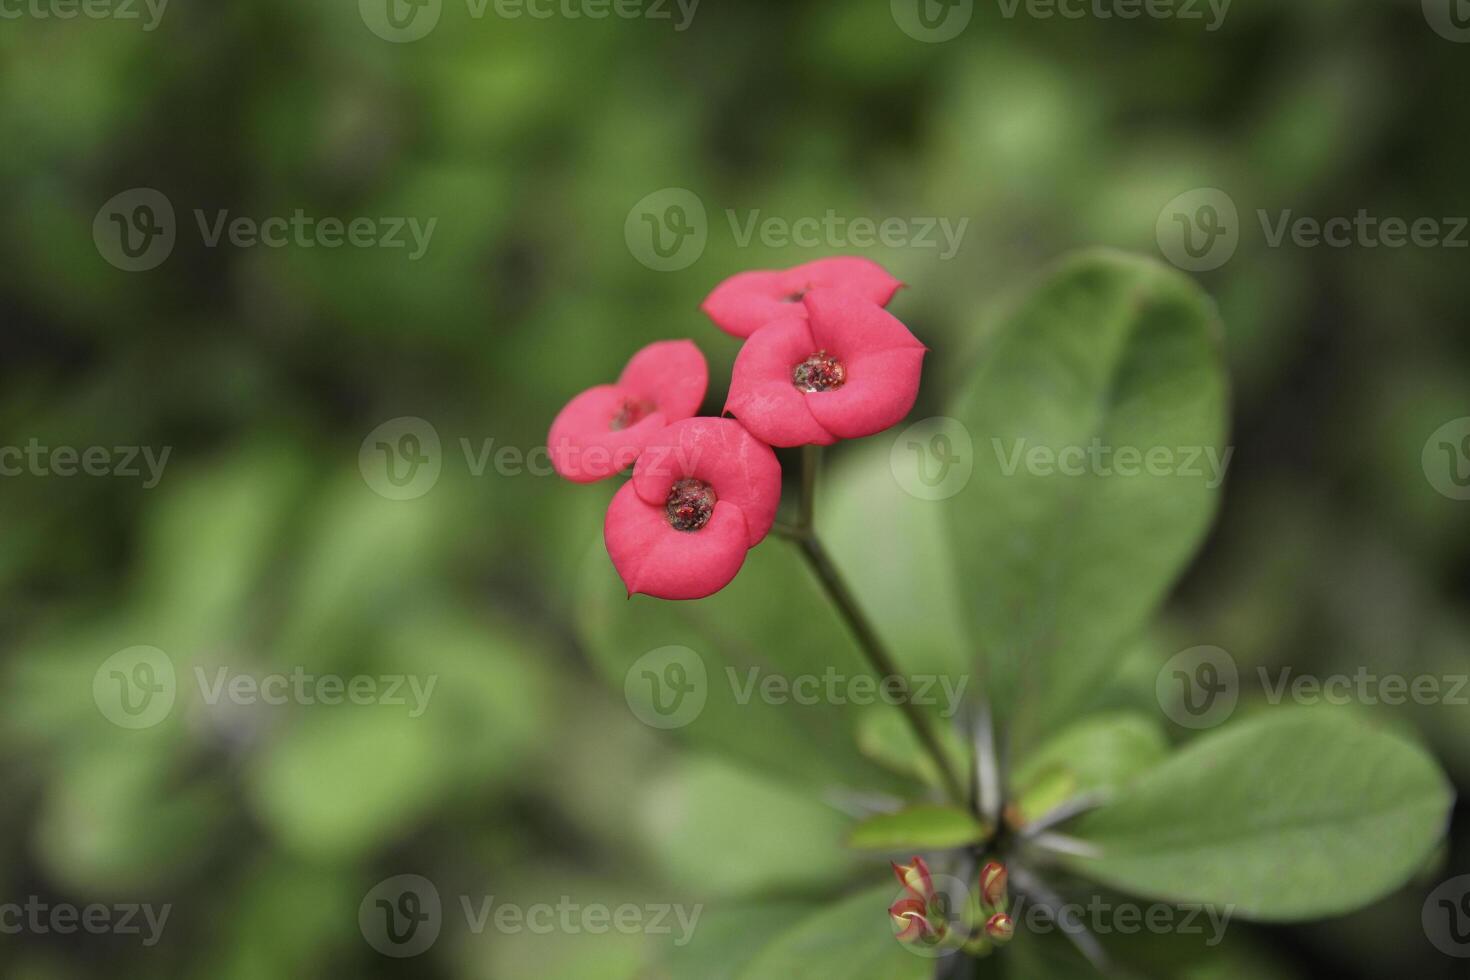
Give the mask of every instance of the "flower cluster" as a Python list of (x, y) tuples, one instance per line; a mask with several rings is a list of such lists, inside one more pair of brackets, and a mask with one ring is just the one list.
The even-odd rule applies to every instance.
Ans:
[(908, 865), (892, 864), (893, 869), (904, 889), (902, 896), (888, 910), (896, 936), (901, 942), (961, 949), (975, 956), (987, 955), (994, 947), (1008, 943), (1014, 934), (1014, 922), (1006, 910), (1008, 903), (1007, 885), (1008, 873), (1004, 865), (994, 861), (988, 862), (979, 872), (977, 889), (953, 908), (954, 898), (936, 890), (929, 867), (922, 857), (915, 856)]
[(873, 261), (835, 256), (780, 271), (745, 271), (712, 290), (701, 308), (719, 328), (745, 342), (737, 355), (722, 417), (695, 417), (708, 387), (708, 364), (691, 340), (661, 341), (637, 351), (614, 383), (596, 386), (576, 395), (552, 421), (547, 448), (556, 472), (573, 482), (594, 482), (632, 468), (632, 478), (613, 496), (603, 532), (609, 556), (629, 592), (669, 599), (699, 599), (720, 590), (738, 573), (747, 553), (771, 531), (781, 496), (781, 469), (772, 448), (827, 444), (877, 433), (902, 420), (915, 402), (925, 348), (885, 307), (901, 284)]

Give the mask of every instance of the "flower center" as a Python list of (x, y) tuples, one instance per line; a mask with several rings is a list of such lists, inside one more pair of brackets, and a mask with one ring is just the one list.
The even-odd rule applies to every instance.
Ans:
[(845, 369), (840, 361), (823, 350), (813, 354), (794, 368), (792, 378), (793, 384), (797, 389), (808, 393), (832, 390), (842, 387), (846, 379)]
[(655, 405), (648, 401), (636, 401), (632, 399), (624, 399), (621, 407), (609, 422), (609, 431), (619, 431), (634, 425), (656, 409)]
[(794, 303), (801, 302), (806, 294), (807, 289), (799, 289), (783, 297), (783, 302)]
[(667, 497), (666, 512), (670, 526), (681, 531), (698, 531), (708, 523), (715, 507), (716, 497), (713, 487), (696, 478), (683, 478), (674, 483)]

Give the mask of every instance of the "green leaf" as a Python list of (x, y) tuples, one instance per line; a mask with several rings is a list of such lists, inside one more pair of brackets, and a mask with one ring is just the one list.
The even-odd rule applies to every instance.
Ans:
[(926, 980), (933, 976), (934, 960), (920, 956), (901, 945), (895, 937), (886, 912), (898, 889), (888, 884), (850, 897), (802, 919), (774, 939), (738, 976), (744, 980), (826, 980), (835, 976), (850, 980)]
[(978, 843), (988, 836), (988, 829), (978, 817), (957, 807), (927, 804), (910, 807), (894, 813), (882, 814), (867, 818), (851, 829), (846, 842), (855, 848), (889, 851), (914, 849), (918, 850), (952, 848)]
[[(996, 708), (1014, 704), (1014, 744), (1021, 750), (1077, 711), (1107, 675), (1119, 646), (1146, 623), (1199, 543), (1216, 507), (1224, 453), (1226, 386), (1213, 304), (1189, 279), (1153, 261), (1107, 252), (1090, 252), (1066, 262), (998, 329), (986, 358), (950, 412), (969, 431), (975, 453), (969, 484), (943, 505), (953, 528), (959, 581), (964, 582), (975, 642), (987, 653)], [(1146, 454), (1155, 449), (1153, 470), (1118, 452)]]
[(1142, 777), (1111, 805), (1080, 817), (1067, 831), (1098, 854), (1066, 858), (1076, 871), (1128, 891), (1175, 902), (1195, 902), (1233, 906), (1238, 916), (1270, 921), (1335, 915), (1374, 901), (1402, 883), (1418, 868), (1443, 835), (1453, 793), (1435, 761), (1417, 745), (1356, 718), (1329, 711), (1298, 711), (1261, 716), (1203, 737)]
[(719, 759), (687, 754), (677, 767), (649, 787), (642, 805), (649, 846), (672, 881), (700, 895), (726, 895), (791, 888), (809, 888), (851, 874), (855, 856), (842, 848), (841, 837), (849, 820), (843, 814), (788, 783), (774, 780)]
[(1038, 818), (1054, 807), (1084, 793), (1114, 791), (1129, 780), (1160, 762), (1168, 755), (1169, 745), (1158, 724), (1144, 716), (1133, 714), (1113, 714), (1091, 717), (1068, 728), (1043, 745), (1015, 769), (1012, 779), (1020, 819), (1025, 823)]
[(789, 901), (767, 899), (745, 904), (725, 904), (707, 907), (689, 941), (681, 947), (676, 945), (664, 951), (659, 967), (663, 971), (651, 974), (669, 980), (735, 980), (744, 968), (761, 950), (754, 938), (778, 935), (782, 929), (812, 912), (812, 906)]

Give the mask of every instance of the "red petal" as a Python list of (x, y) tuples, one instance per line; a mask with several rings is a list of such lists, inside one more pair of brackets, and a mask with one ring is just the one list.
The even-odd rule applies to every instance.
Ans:
[(696, 415), (705, 394), (708, 382), (708, 367), (703, 355), (691, 340), (673, 340), (652, 343), (633, 355), (619, 377), (618, 386), (641, 400), (653, 403), (669, 423)]
[(799, 302), (790, 297), (799, 290), (788, 289), (784, 284), (785, 273), (778, 271), (750, 271), (737, 274), (718, 284), (700, 307), (721, 330), (743, 339), (771, 321), (792, 315), (804, 317), (806, 313)]
[(738, 273), (715, 287), (701, 307), (716, 325), (732, 335), (744, 338), (774, 320), (806, 316), (805, 311), (796, 299), (810, 290), (824, 288), (838, 289), (880, 306), (885, 305), (902, 284), (873, 261), (860, 257), (840, 256), (820, 259), (785, 270), (761, 270)]
[(635, 468), (632, 482), (640, 498), (649, 505), (662, 507), (675, 480), (687, 477), (697, 478), (714, 487), (717, 501), (738, 505), (747, 523), (750, 547), (764, 539), (775, 520), (781, 492), (781, 467), (770, 447), (754, 438), (740, 423), (728, 419), (694, 418), (672, 424), (648, 442)]
[(574, 482), (588, 483), (613, 475), (631, 466), (647, 442), (664, 428), (665, 422), (662, 412), (655, 412), (626, 429), (612, 430), (609, 425), (625, 404), (628, 393), (613, 385), (602, 385), (587, 390), (574, 397), (553, 420), (548, 436), (548, 452), (554, 468), (559, 475)]
[(813, 340), (819, 349), (823, 349), (844, 361), (869, 353), (894, 349), (926, 349), (903, 323), (876, 304), (839, 290), (819, 289), (808, 293), (804, 299)]
[(803, 291), (828, 288), (838, 289), (880, 306), (886, 306), (896, 292), (903, 284), (872, 260), (855, 256), (836, 256), (816, 260), (787, 270), (788, 284), (799, 283)]
[(609, 556), (630, 594), (641, 593), (665, 599), (698, 599), (713, 594), (727, 585), (739, 571), (748, 550), (748, 530), (739, 507), (719, 500), (708, 523), (697, 531), (678, 531), (669, 524), (663, 505), (653, 506), (640, 499), (629, 481), (615, 495), (606, 514), (604, 537)]
[(806, 402), (806, 396), (792, 384), (792, 369), (817, 350), (807, 324), (801, 320), (787, 319), (769, 324), (752, 335), (742, 347), (735, 361), (726, 406), (755, 437), (771, 445), (785, 447), (809, 444), (831, 444), (835, 437), (816, 421)]

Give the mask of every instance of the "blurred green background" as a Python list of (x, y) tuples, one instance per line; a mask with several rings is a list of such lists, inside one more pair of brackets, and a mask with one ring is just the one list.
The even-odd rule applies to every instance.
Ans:
[[(172, 904), (163, 939), (25, 932), (0, 937), (5, 977), (654, 976), (636, 937), (473, 935), (450, 927), (429, 954), (401, 962), (378, 955), (357, 928), (358, 904), (378, 880), (405, 872), (431, 878), (449, 906), (459, 894), (635, 903), (768, 894), (768, 916), (811, 895), (782, 883), (783, 867), (838, 860), (800, 845), (841, 832), (819, 808), (783, 814), (789, 834), (756, 833), (788, 803), (753, 784), (722, 827), (692, 836), (677, 741), (642, 725), (581, 650), (573, 620), (612, 486), (574, 487), (547, 475), (537, 450), (559, 406), (654, 339), (693, 336), (712, 362), (708, 412), (718, 411), (736, 346), (696, 311), (707, 290), (731, 273), (860, 251), (909, 283), (891, 307), (932, 350), (915, 419), (938, 414), (1015, 288), (1072, 247), (1103, 244), (1159, 255), (1156, 224), (1169, 201), (1194, 188), (1222, 188), (1240, 209), (1239, 249), (1198, 279), (1220, 302), (1234, 393), (1231, 475), (1217, 527), (1169, 607), (1160, 656), (1203, 642), (1227, 648), (1243, 668), (1289, 664), (1297, 672), (1470, 672), (1470, 504), (1437, 493), (1420, 460), (1431, 432), (1470, 411), (1466, 249), (1269, 246), (1255, 215), (1445, 217), (1470, 213), (1465, 181), (1470, 47), (1437, 34), (1417, 2), (1233, 4), (1218, 31), (1185, 20), (1039, 19), (981, 2), (958, 37), (936, 44), (910, 36), (886, 1), (700, 3), (691, 18), (515, 18), (445, 0), (434, 30), (406, 44), (379, 37), (369, 2), (199, 4), (173, 0), (158, 21), (21, 16), (0, 21), (0, 351), (0, 444), (170, 450), (161, 479), (26, 471), (0, 478), (0, 760), (0, 900)], [(1458, 976), (1419, 928), (1420, 902), (1436, 881), (1470, 870), (1470, 825), (1460, 807), (1444, 865), (1377, 908), (1340, 922), (1246, 931), (1282, 974)], [(431, 707), (416, 718), (402, 706), (203, 704), (191, 677), (228, 672), (437, 676)], [(289, 218), (298, 208), (315, 217), (437, 220), (422, 258), (391, 248), (207, 245), (194, 214)], [(822, 217), (969, 220), (960, 248), (743, 245), (726, 216)], [(92, 684), (106, 658), (139, 645), (163, 650), (180, 678), (178, 703), (160, 724), (130, 731), (101, 712)], [(174, 248), (155, 269), (124, 272), (93, 233), (99, 208), (134, 187), (158, 190), (176, 211)], [(422, 497), (388, 500), (359, 453), (379, 425), (402, 416), (425, 420), (441, 439), (440, 478)], [(639, 201), (671, 187), (691, 190), (707, 212), (705, 248), (682, 268), (659, 272), (624, 232)], [(1462, 790), (1470, 786), (1470, 708), (1440, 705), (1399, 712), (1427, 740)], [(810, 874), (873, 885), (887, 869), (840, 863)], [(1147, 691), (1159, 660), (1136, 665)]]

